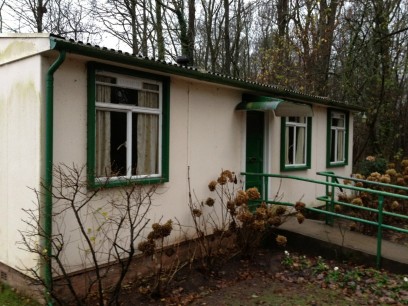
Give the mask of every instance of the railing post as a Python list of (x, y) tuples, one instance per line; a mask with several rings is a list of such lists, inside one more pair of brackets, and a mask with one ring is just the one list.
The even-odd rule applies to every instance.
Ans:
[(264, 193), (263, 191), (264, 197), (264, 199), (263, 199), (266, 204), (268, 200), (268, 178), (269, 180), (268, 176), (264, 175), (263, 177), (263, 181), (264, 185), (263, 187)]
[[(326, 196), (328, 196), (330, 195), (330, 202), (326, 202), (326, 210), (330, 212), (334, 212), (334, 207), (335, 191), (335, 187), (331, 185), (330, 192), (329, 194), (328, 189), (329, 191), (328, 185), (326, 185)], [(326, 215), (326, 224), (329, 225), (333, 225), (334, 217), (330, 215)], [(331, 177), (331, 183), (334, 183), (336, 179), (335, 177)], [(326, 179), (326, 183), (328, 180), (328, 176)]]
[(384, 197), (383, 195), (379, 195), (378, 200), (378, 223), (377, 242), (377, 248), (376, 265), (377, 269), (381, 269), (381, 265), (382, 241), (382, 234), (383, 214), (383, 209)]

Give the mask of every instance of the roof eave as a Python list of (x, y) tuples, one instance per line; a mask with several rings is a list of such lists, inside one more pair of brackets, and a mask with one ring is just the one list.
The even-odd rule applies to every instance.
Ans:
[(359, 106), (346, 104), (326, 98), (317, 96), (307, 95), (275, 86), (261, 84), (224, 76), (216, 73), (202, 72), (197, 69), (168, 63), (158, 60), (132, 55), (126, 52), (123, 52), (112, 49), (102, 48), (88, 44), (66, 40), (51, 36), (50, 39), (50, 48), (54, 50), (65, 50), (69, 52), (81, 55), (138, 67), (190, 78), (211, 83), (220, 84), (246, 90), (257, 94), (266, 95), (272, 95), (278, 98), (284, 98), (296, 102), (305, 102), (356, 111), (363, 111), (366, 109)]

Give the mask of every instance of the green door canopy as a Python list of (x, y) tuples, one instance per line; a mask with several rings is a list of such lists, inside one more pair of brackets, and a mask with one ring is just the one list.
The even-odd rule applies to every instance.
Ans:
[(280, 99), (268, 97), (257, 97), (256, 100), (246, 101), (241, 102), (236, 106), (236, 110), (245, 111), (273, 111), (276, 116), (287, 117), (313, 117), (312, 107), (308, 104), (298, 103), (287, 101)]

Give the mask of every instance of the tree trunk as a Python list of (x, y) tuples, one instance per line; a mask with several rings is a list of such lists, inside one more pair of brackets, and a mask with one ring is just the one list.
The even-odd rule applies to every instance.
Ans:
[(224, 68), (222, 72), (228, 75), (230, 75), (231, 69), (231, 57), (230, 36), (230, 18), (229, 13), (230, 15), (229, 6), (229, 0), (224, 0), (224, 51), (225, 55), (224, 64)]
[(194, 67), (194, 53), (195, 33), (195, 16), (196, 12), (195, 5), (195, 0), (189, 0), (188, 3), (189, 18), (188, 23), (188, 31), (187, 35), (188, 43), (188, 47), (187, 56), (189, 60), (189, 64)]
[(156, 23), (157, 39), (158, 53), (158, 57), (161, 61), (165, 59), (165, 47), (163, 34), (162, 15), (162, 8), (161, 4), (159, 0), (156, 0)]

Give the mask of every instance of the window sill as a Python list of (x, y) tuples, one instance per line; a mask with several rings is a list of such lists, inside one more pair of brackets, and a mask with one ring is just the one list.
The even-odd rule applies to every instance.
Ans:
[(290, 166), (286, 165), (280, 168), (281, 172), (288, 172), (293, 171), (306, 170), (310, 169), (310, 166), (306, 165), (296, 165)]
[(93, 189), (103, 188), (107, 188), (124, 187), (132, 185), (149, 185), (162, 184), (168, 182), (168, 178), (160, 177), (153, 177), (137, 178), (131, 179), (127, 178), (123, 177), (125, 178), (117, 178), (110, 180), (106, 180), (90, 179), (88, 180), (89, 184), (88, 183), (88, 188)]
[(327, 168), (330, 168), (343, 167), (347, 165), (347, 162), (332, 162), (334, 163), (329, 163), (327, 166)]

